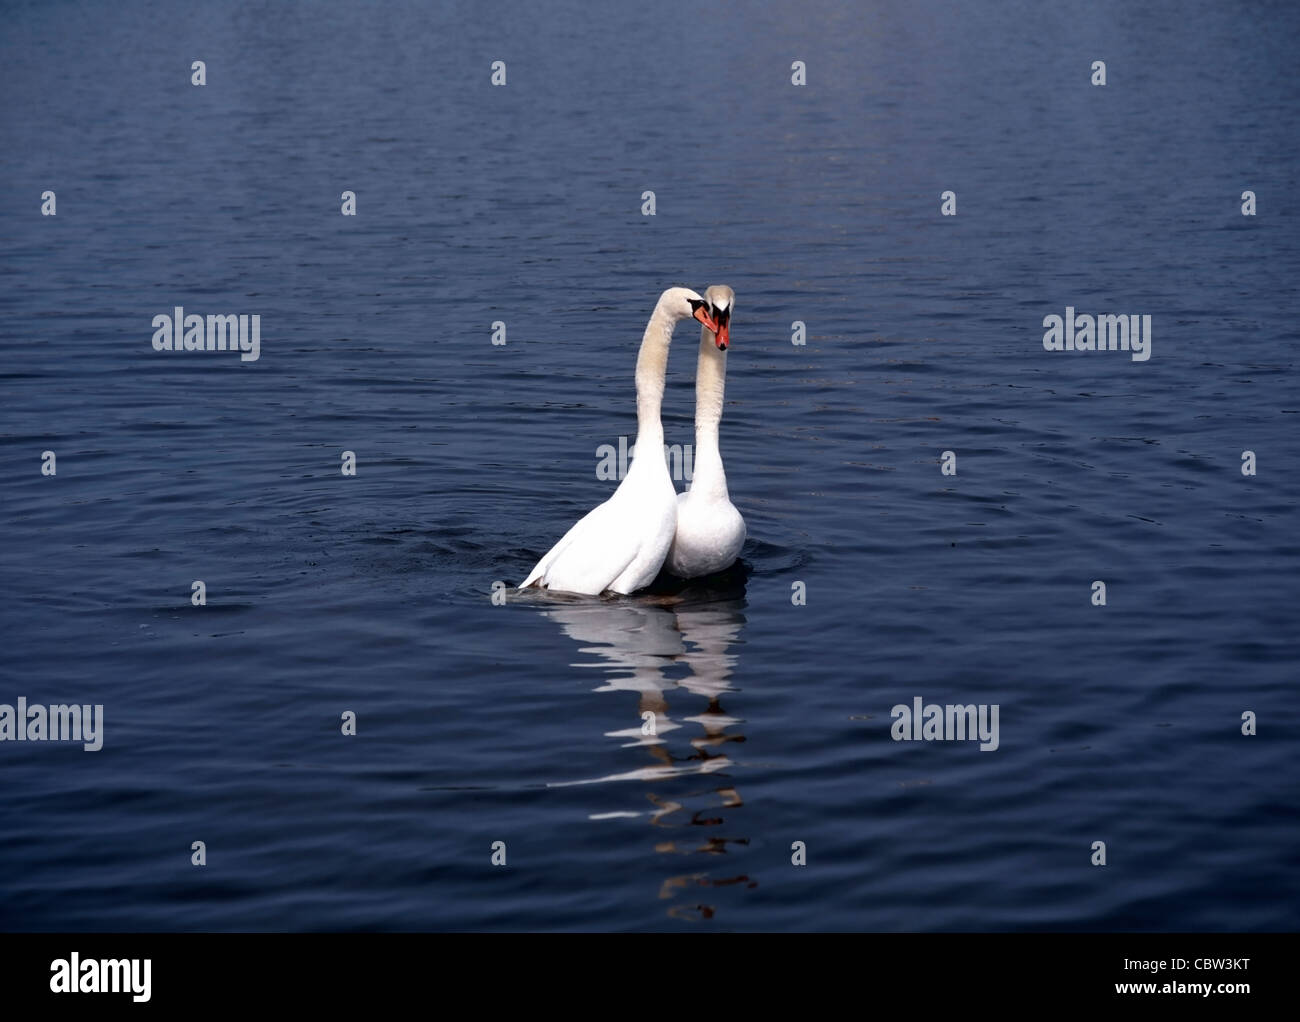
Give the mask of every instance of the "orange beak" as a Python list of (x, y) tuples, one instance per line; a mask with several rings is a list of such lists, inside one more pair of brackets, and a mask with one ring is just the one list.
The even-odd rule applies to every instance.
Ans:
[(723, 351), (727, 350), (729, 343), (729, 321), (724, 321), (715, 329), (715, 342), (718, 349)]
[(719, 329), (718, 323), (710, 314), (706, 306), (702, 305), (694, 311), (693, 317), (710, 330), (716, 333)]

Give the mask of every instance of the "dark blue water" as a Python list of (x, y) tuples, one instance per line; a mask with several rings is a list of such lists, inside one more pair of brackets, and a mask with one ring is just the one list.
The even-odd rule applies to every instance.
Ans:
[[(60, 4), (8, 5), (0, 32), (0, 497), (4, 521), (0, 702), (104, 704), (104, 746), (0, 742), (0, 921), (6, 929), (1289, 929), (1296, 925), (1300, 400), (1296, 380), (1299, 9), (1279, 4), (867, 4), (644, 5)], [(728, 579), (621, 600), (490, 599), (494, 581), (513, 582), (614, 484), (595, 478), (596, 448), (635, 431), (631, 373), (642, 328), (663, 287), (736, 288), (723, 444), (731, 491), (750, 528), (741, 570)], [(261, 315), (261, 358), (153, 351), (151, 319), (179, 304), (196, 313)], [(1153, 355), (1044, 351), (1042, 319), (1070, 305), (1087, 314), (1151, 314)], [(923, 701), (999, 705), (1000, 746), (891, 740), (891, 706)], [(695, 328), (678, 330), (664, 412), (669, 443), (692, 442)], [(642, 712), (659, 714), (658, 740), (641, 737)], [(358, 216), (339, 215), (343, 190), (356, 191)], [(957, 193), (957, 216), (940, 216), (942, 191)]]

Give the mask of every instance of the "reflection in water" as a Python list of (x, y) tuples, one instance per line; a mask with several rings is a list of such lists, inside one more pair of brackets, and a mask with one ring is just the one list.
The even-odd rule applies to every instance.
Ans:
[[(731, 744), (746, 741), (735, 729), (743, 720), (729, 715), (720, 702), (732, 689), (731, 678), (738, 656), (730, 652), (745, 622), (743, 572), (710, 586), (694, 585), (633, 600), (564, 602), (543, 611), (595, 659), (571, 665), (580, 668), (600, 668), (607, 676), (599, 692), (636, 692), (638, 717), (654, 714), (653, 734), (642, 724), (605, 733), (608, 738), (623, 739), (623, 747), (644, 749), (649, 760), (626, 771), (566, 784), (586, 784), (633, 780), (652, 784), (690, 775), (711, 775), (733, 765), (727, 754)], [(647, 789), (651, 825), (666, 831), (654, 849), (665, 855), (723, 855), (730, 846), (748, 846), (748, 837), (737, 836), (733, 820), (743, 801), (734, 784), (726, 783), (668, 796)], [(694, 902), (697, 887), (757, 886), (747, 875), (716, 876), (706, 869), (670, 876), (662, 882), (658, 895), (663, 900), (680, 899), (667, 912), (676, 918), (713, 918), (715, 906)], [(689, 707), (691, 714), (675, 721), (670, 717), (667, 693), (682, 689), (681, 707)], [(689, 741), (681, 748), (681, 729), (688, 727)], [(596, 818), (639, 814), (615, 813)]]

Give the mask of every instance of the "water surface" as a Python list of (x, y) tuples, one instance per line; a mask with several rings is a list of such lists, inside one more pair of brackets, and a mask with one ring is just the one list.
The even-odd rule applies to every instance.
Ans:
[[(103, 703), (104, 749), (0, 743), (0, 925), (28, 930), (643, 929), (1294, 929), (1296, 896), (1297, 422), (1296, 7), (1203, 3), (1049, 10), (1037, 4), (492, 5), (21, 4), (5, 12), (0, 110), (0, 472), (5, 527), (0, 701)], [(730, 577), (626, 600), (490, 599), (495, 581), (513, 582), (613, 484), (596, 478), (597, 449), (635, 432), (631, 367), (658, 291), (715, 282), (737, 289), (722, 441), (732, 495), (749, 524), (742, 565)], [(151, 318), (174, 308), (262, 316), (261, 358), (153, 352)], [(890, 707), (914, 699), (1000, 705), (1000, 748), (890, 740)], [(1153, 357), (1043, 351), (1042, 317), (1078, 311), (1153, 315)], [(695, 331), (682, 326), (672, 356), (664, 419), (669, 443), (691, 443)], [(1088, 85), (1092, 60), (1108, 62), (1107, 86)], [(343, 189), (357, 192), (357, 217), (338, 214)], [(939, 216), (940, 192), (952, 189), (959, 215)], [(1240, 215), (1243, 190), (1257, 192), (1259, 216)], [(193, 59), (206, 61), (207, 86), (188, 84)], [(807, 62), (808, 85), (790, 85), (792, 60)], [(44, 190), (57, 192), (57, 216), (38, 215)], [(1090, 866), (1092, 842), (1106, 841), (1108, 866)], [(57, 452), (57, 477), (40, 475), (43, 450)], [(207, 583), (207, 607), (190, 606), (193, 580)], [(508, 62), (506, 88), (488, 82), (496, 59)], [(207, 867), (189, 864), (193, 841), (207, 842)], [(1257, 452), (1258, 475), (1241, 475), (1241, 451)], [(1105, 608), (1089, 603), (1094, 579), (1108, 584)]]

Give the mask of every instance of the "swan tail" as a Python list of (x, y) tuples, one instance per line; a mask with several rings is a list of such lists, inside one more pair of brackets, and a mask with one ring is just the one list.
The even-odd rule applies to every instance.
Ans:
[(522, 590), (535, 583), (543, 587), (547, 586), (545, 578), (547, 572), (559, 556), (582, 531), (586, 524), (604, 504), (590, 511), (564, 534), (537, 563), (525, 580), (518, 588)]
[(526, 580), (517, 587), (517, 590), (523, 590), (536, 583), (543, 573), (540, 565), (535, 567)]

